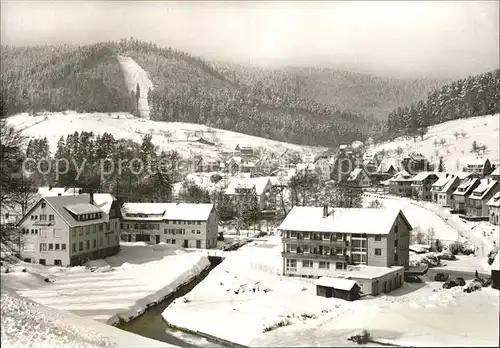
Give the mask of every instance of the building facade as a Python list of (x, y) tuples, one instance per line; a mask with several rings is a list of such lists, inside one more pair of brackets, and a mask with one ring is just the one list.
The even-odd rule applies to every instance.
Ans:
[(403, 170), (394, 175), (392, 178), (388, 179), (389, 185), (389, 193), (395, 195), (406, 197), (412, 197), (412, 186), (411, 188), (412, 181), (412, 177), (410, 174)]
[(478, 177), (482, 178), (489, 175), (493, 172), (494, 168), (492, 168), (492, 165), (488, 158), (476, 158), (475, 159), (469, 160), (464, 168), (466, 172), (477, 175)]
[(413, 178), (411, 186), (412, 186), (412, 194), (414, 199), (424, 201), (432, 201), (432, 195), (431, 190), (434, 183), (438, 181), (439, 178), (437, 174), (429, 172), (420, 172)]
[(461, 182), (460, 178), (452, 174), (443, 174), (441, 178), (432, 185), (431, 191), (432, 197), (432, 201), (444, 207), (448, 207), (451, 206), (453, 198), (453, 192), (457, 189)]
[(487, 204), (493, 197), (496, 193), (500, 191), (500, 184), (498, 181), (487, 178), (488, 179), (481, 179), (480, 183), (472, 192), (466, 199), (465, 210), (465, 216), (469, 218), (484, 219), (484, 220), (488, 219), (489, 215), (489, 208)]
[(489, 222), (493, 225), (500, 225), (500, 192), (498, 192), (487, 202), (488, 210)]
[(140, 241), (159, 244), (161, 242), (177, 245), (186, 248), (195, 248), (206, 249), (215, 248), (217, 244), (218, 228), (218, 216), (213, 204), (198, 203), (125, 203), (121, 209), (123, 218), (121, 223), (122, 233), (122, 240), (131, 242)]
[(113, 198), (111, 202), (105, 202), (106, 209), (101, 209), (93, 199), (93, 195), (82, 194), (77, 196), (65, 196), (43, 197), (35, 205), (18, 223), (22, 239), (20, 251), (21, 258), (27, 262), (38, 263), (45, 265), (68, 266), (80, 265), (85, 261), (115, 255), (119, 250), (119, 222), (120, 214), (116, 215), (118, 202)]
[(291, 276), (317, 277), (328, 276), (335, 270), (345, 270), (350, 265), (366, 265), (380, 267), (399, 266), (408, 267), (409, 261), (409, 237), (411, 226), (402, 212), (385, 209), (353, 209), (337, 208), (333, 209), (313, 207), (300, 207), (296, 206), (289, 213), (279, 228), (282, 234), (283, 242), (283, 274)]

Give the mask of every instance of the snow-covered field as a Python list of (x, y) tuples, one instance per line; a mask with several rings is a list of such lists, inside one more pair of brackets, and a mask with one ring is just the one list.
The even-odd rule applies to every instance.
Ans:
[[(142, 313), (147, 305), (158, 301), (198, 274), (209, 265), (208, 258), (199, 252), (184, 252), (172, 245), (162, 244), (150, 246), (140, 243), (124, 243), (119, 254), (94, 263), (100, 268), (93, 272), (84, 267), (48, 267), (21, 262), (11, 267), (9, 274), (1, 273), (2, 286), (43, 305), (57, 309), (70, 311), (77, 315), (109, 323), (117, 322), (119, 318), (126, 320)], [(53, 283), (44, 282), (45, 277), (52, 279)], [(28, 272), (21, 272), (24, 267)]]
[(148, 75), (146, 71), (131, 58), (123, 56), (118, 56), (118, 60), (120, 64), (128, 91), (134, 91), (135, 94), (137, 84), (139, 84), (140, 91), (139, 106), (139, 112), (141, 117), (149, 119), (150, 109), (148, 102), (147, 95), (149, 89), (153, 90), (153, 84)]
[[(464, 293), (459, 287), (449, 290), (441, 289), (442, 283), (408, 284), (388, 294), (374, 298), (369, 296), (359, 301), (349, 302), (338, 299), (317, 297), (312, 279), (292, 278), (279, 276), (282, 265), (281, 253), (282, 245), (277, 235), (262, 241), (254, 242), (241, 248), (237, 253), (232, 253), (183, 299), (178, 299), (163, 312), (164, 318), (172, 324), (210, 334), (234, 342), (250, 346), (315, 346), (352, 345), (345, 338), (366, 328), (375, 339), (399, 344), (416, 345), (496, 345), (498, 340), (498, 291), (488, 288), (470, 294)], [(280, 322), (287, 323), (282, 327), (276, 327)]]
[[(469, 152), (475, 139), (479, 145), (486, 145), (487, 149), (484, 157), (488, 158), (494, 163), (498, 163), (500, 159), (499, 151), (500, 135), (499, 127), (500, 119), (500, 114), (492, 115), (455, 120), (436, 125), (429, 127), (429, 131), (424, 137), (422, 142), (419, 137), (415, 143), (413, 139), (408, 140), (398, 139), (392, 142), (387, 142), (375, 145), (373, 150), (378, 151), (384, 149), (392, 152), (387, 158), (398, 158), (394, 151), (399, 147), (403, 148), (403, 153), (400, 157), (412, 152), (421, 153), (429, 159), (433, 158), (434, 163), (438, 162), (439, 157), (443, 156), (445, 166), (448, 171), (461, 171), (462, 167), (466, 165), (468, 159), (477, 156)], [(445, 146), (440, 145), (434, 146), (434, 140), (439, 141), (444, 138), (446, 142)], [(455, 138), (454, 133), (463, 131), (467, 133), (465, 137), (460, 136)]]
[[(29, 137), (47, 137), (53, 155), (56, 151), (57, 143), (61, 136), (66, 136), (76, 131), (91, 131), (95, 134), (110, 133), (117, 139), (130, 139), (140, 143), (143, 135), (149, 133), (153, 134), (152, 142), (162, 150), (177, 150), (181, 156), (186, 157), (193, 153), (199, 153), (209, 158), (217, 158), (222, 150), (229, 150), (233, 151), (238, 144), (251, 144), (256, 147), (263, 147), (280, 154), (286, 150), (301, 152), (318, 151), (318, 148), (303, 146), (280, 142), (235, 132), (211, 128), (200, 124), (173, 122), (160, 122), (137, 118), (128, 113), (77, 113), (73, 111), (48, 113), (37, 116), (31, 116), (25, 112), (7, 118), (10, 125), (23, 130), (23, 134)], [(217, 145), (202, 144), (196, 141), (194, 137), (186, 137), (186, 132), (197, 132), (207, 140)], [(166, 136), (167, 132), (171, 134), (170, 138)]]
[(5, 288), (2, 283), (1, 302), (1, 337), (2, 347), (15, 348), (29, 348), (33, 347), (46, 348), (97, 348), (120, 347), (173, 347), (172, 345), (130, 333), (126, 331), (86, 318), (80, 317), (68, 312), (54, 309), (36, 303), (24, 297), (19, 296)]

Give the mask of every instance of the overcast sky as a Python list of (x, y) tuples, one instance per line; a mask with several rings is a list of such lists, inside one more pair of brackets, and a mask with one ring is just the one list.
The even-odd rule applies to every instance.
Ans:
[(461, 77), (499, 68), (499, 1), (432, 1), (418, 2), (414, 1), (294, 2), (281, 1), (223, 2), (194, 1), (190, 2), (76, 1), (2, 1), (1, 16), (1, 44), (26, 45), (67, 43), (82, 44), (132, 36), (141, 39), (154, 41), (160, 45), (169, 45), (209, 59), (216, 59), (263, 66), (324, 66), (395, 77)]

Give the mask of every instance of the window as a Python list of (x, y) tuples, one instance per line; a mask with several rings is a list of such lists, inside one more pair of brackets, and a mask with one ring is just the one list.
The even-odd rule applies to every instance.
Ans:
[(176, 240), (174, 239), (172, 239), (172, 244), (176, 244)]
[(398, 254), (396, 253), (394, 253), (394, 262), (398, 262)]
[(44, 265), (45, 267), (46, 263), (46, 260), (44, 259), (39, 259), (39, 264)]
[(47, 231), (44, 227), (44, 229), (41, 229), (40, 232), (40, 237), (47, 237)]
[(201, 240), (196, 240), (196, 248), (199, 248), (197, 249), (201, 248)]
[(97, 239), (93, 239), (93, 247), (94, 249), (97, 248)]
[(45, 208), (46, 207), (46, 203), (44, 202), (42, 202), (41, 205), (42, 208)]
[(330, 268), (330, 264), (329, 262), (321, 261), (319, 263), (319, 268), (322, 269), (328, 269)]
[(31, 220), (34, 220), (34, 215), (32, 215), (31, 218)]
[(82, 236), (83, 234), (83, 227), (78, 227), (79, 232), (79, 236)]
[(307, 260), (303, 260), (302, 263), (302, 267), (305, 268), (312, 268), (313, 266), (313, 261)]
[(200, 230), (197, 230), (196, 234), (197, 232), (197, 234), (201, 234)]
[(337, 241), (343, 241), (343, 234), (341, 233), (337, 233), (336, 236)]
[(54, 265), (57, 266), (62, 266), (62, 264), (61, 260), (57, 259), (54, 260)]
[(164, 234), (167, 234), (168, 229), (166, 227), (164, 230)]
[(104, 224), (99, 224), (99, 232), (102, 232), (104, 227)]
[(304, 232), (303, 235), (304, 240), (305, 239), (309, 239), (310, 237), (310, 233), (308, 232)]
[(201, 221), (197, 221), (197, 224), (200, 225), (201, 225)]
[(40, 216), (40, 221), (46, 221), (47, 219), (47, 215), (43, 214), (41, 215)]
[(192, 234), (195, 234), (196, 232), (197, 231), (193, 229), (191, 230)]
[(296, 231), (292, 231), (291, 234), (291, 238), (296, 238), (297, 236), (297, 232)]
[(87, 235), (89, 235), (90, 231), (90, 226), (85, 226), (84, 228), (86, 236)]
[(381, 241), (382, 240), (381, 235), (375, 235), (375, 241)]
[(397, 223), (394, 227), (394, 233), (398, 233), (398, 226)]
[(45, 243), (40, 243), (40, 252), (46, 252), (47, 250), (47, 244)]
[(345, 265), (341, 262), (336, 262), (335, 267), (337, 270), (345, 269), (344, 268), (343, 266)]
[(382, 255), (382, 250), (380, 248), (376, 248), (375, 251), (375, 255), (380, 256)]
[(303, 253), (308, 253), (310, 252), (310, 248), (309, 245), (303, 245)]
[(124, 229), (124, 225), (125, 224), (121, 223), (120, 224), (121, 229)]
[(83, 251), (83, 242), (79, 242), (79, 251)]
[[(60, 244), (56, 243), (55, 246), (55, 250), (60, 250)], [(50, 250), (50, 245), (49, 248)]]
[(62, 251), (66, 251), (66, 244), (61, 244), (61, 249)]
[(297, 267), (297, 260), (293, 259), (287, 259), (286, 262), (286, 266), (289, 267)]
[(72, 252), (76, 252), (77, 251), (76, 247), (76, 243), (72, 243)]
[(52, 215), (49, 215), (49, 221), (54, 221), (54, 215), (50, 214)]

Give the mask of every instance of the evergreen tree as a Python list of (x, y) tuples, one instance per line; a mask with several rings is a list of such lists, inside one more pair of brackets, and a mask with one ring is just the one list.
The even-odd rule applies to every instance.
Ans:
[(438, 172), (445, 172), (445, 167), (443, 158), (442, 156), (440, 157), (439, 158)]

